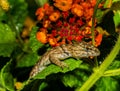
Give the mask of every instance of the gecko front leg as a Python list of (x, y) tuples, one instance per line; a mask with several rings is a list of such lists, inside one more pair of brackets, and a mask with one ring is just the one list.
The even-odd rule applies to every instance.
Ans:
[[(61, 56), (64, 56), (60, 54), (51, 54), (50, 56), (49, 54), (49, 59), (51, 62), (52, 63), (53, 63), (62, 68), (67, 67), (69, 66), (64, 62), (60, 61), (61, 60)], [(59, 57), (60, 57), (60, 58), (59, 59)]]

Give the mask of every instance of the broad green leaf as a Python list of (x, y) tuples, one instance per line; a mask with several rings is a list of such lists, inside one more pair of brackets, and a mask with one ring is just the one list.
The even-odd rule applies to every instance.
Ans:
[(15, 43), (7, 43), (5, 44), (0, 44), (0, 56), (6, 57), (10, 57), (10, 56), (14, 49), (16, 45)]
[(71, 71), (77, 68), (79, 68), (79, 67), (82, 62), (81, 60), (77, 60), (70, 58), (71, 59), (66, 59), (65, 62), (67, 63), (68, 67), (67, 69), (66, 67), (63, 69), (53, 64), (50, 65), (45, 69), (41, 72), (36, 75), (33, 79), (45, 79), (46, 77), (47, 76), (51, 74), (60, 72), (65, 73), (69, 71)]
[[(75, 77), (77, 76), (70, 74), (68, 74), (64, 76), (62, 80), (62, 81), (66, 87), (77, 87), (80, 83), (81, 85), (81, 81), (78, 80), (81, 80), (77, 78), (79, 77)], [(82, 78), (81, 77), (81, 79), (82, 79)]]
[(97, 81), (96, 85), (95, 85), (96, 87), (95, 91), (120, 91), (118, 90), (119, 84), (120, 83), (116, 82), (118, 81), (111, 77), (102, 77), (101, 79)]
[(36, 38), (36, 34), (38, 29), (38, 27), (33, 27), (33, 28), (30, 35), (30, 47), (34, 53), (35, 52), (39, 49), (39, 48), (43, 46), (43, 44), (39, 42)]
[(33, 66), (36, 62), (37, 60), (38, 62), (38, 58), (39, 58), (37, 54), (33, 53), (29, 53), (31, 54), (24, 54), (22, 58), (23, 59), (21, 59), (17, 62), (17, 66), (15, 67), (28, 67)]
[(82, 85), (88, 78), (91, 73), (92, 67), (90, 70), (90, 66), (87, 64), (80, 64), (79, 68), (74, 70), (74, 71), (68, 73), (64, 75), (63, 74), (62, 81), (66, 87), (73, 87), (77, 89), (78, 88), (82, 86)]
[(12, 65), (11, 61), (12, 63), (12, 60), (8, 62), (1, 70), (0, 79), (1, 77), (1, 82), (3, 87), (10, 91), (14, 91), (14, 83), (12, 74), (10, 73)]
[(14, 42), (15, 40), (15, 34), (7, 24), (0, 23), (0, 44)]
[(13, 50), (16, 44), (15, 43), (16, 37), (15, 39), (15, 34), (7, 24), (4, 24), (0, 23), (0, 55), (5, 57), (9, 57)]

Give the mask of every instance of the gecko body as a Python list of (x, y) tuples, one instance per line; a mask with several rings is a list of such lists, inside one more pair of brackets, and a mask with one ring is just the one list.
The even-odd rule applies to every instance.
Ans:
[(99, 52), (98, 48), (94, 47), (93, 45), (83, 41), (79, 43), (67, 44), (66, 44), (59, 46), (55, 47), (46, 52), (40, 59), (33, 68), (30, 74), (30, 78), (32, 78), (33, 77), (47, 67), (47, 65), (51, 64), (52, 63), (53, 63), (63, 68), (63, 67), (67, 67), (67, 65), (62, 61), (60, 60), (63, 60), (67, 58), (72, 57), (77, 59), (82, 58), (87, 58), (93, 56), (91, 57), (99, 56), (100, 54), (100, 50)]

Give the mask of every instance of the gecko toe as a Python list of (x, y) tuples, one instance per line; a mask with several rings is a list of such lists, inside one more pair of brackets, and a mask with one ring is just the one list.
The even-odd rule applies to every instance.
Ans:
[(65, 62), (61, 62), (60, 68), (61, 66), (62, 70), (64, 68), (69, 68), (69, 67)]

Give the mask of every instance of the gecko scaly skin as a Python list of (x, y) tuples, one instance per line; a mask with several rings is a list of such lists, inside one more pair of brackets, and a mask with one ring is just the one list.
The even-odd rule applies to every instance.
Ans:
[(32, 78), (33, 77), (47, 67), (47, 65), (53, 63), (61, 67), (63, 67), (61, 68), (68, 66), (62, 61), (59, 60), (63, 60), (70, 57), (77, 58), (77, 59), (80, 58), (87, 58), (93, 56), (91, 57), (99, 56), (100, 54), (100, 50), (99, 52), (98, 48), (94, 47), (93, 45), (83, 41), (79, 43), (70, 44), (66, 44), (59, 46), (53, 48), (46, 52), (40, 59), (33, 68), (31, 72), (30, 73), (30, 78)]

